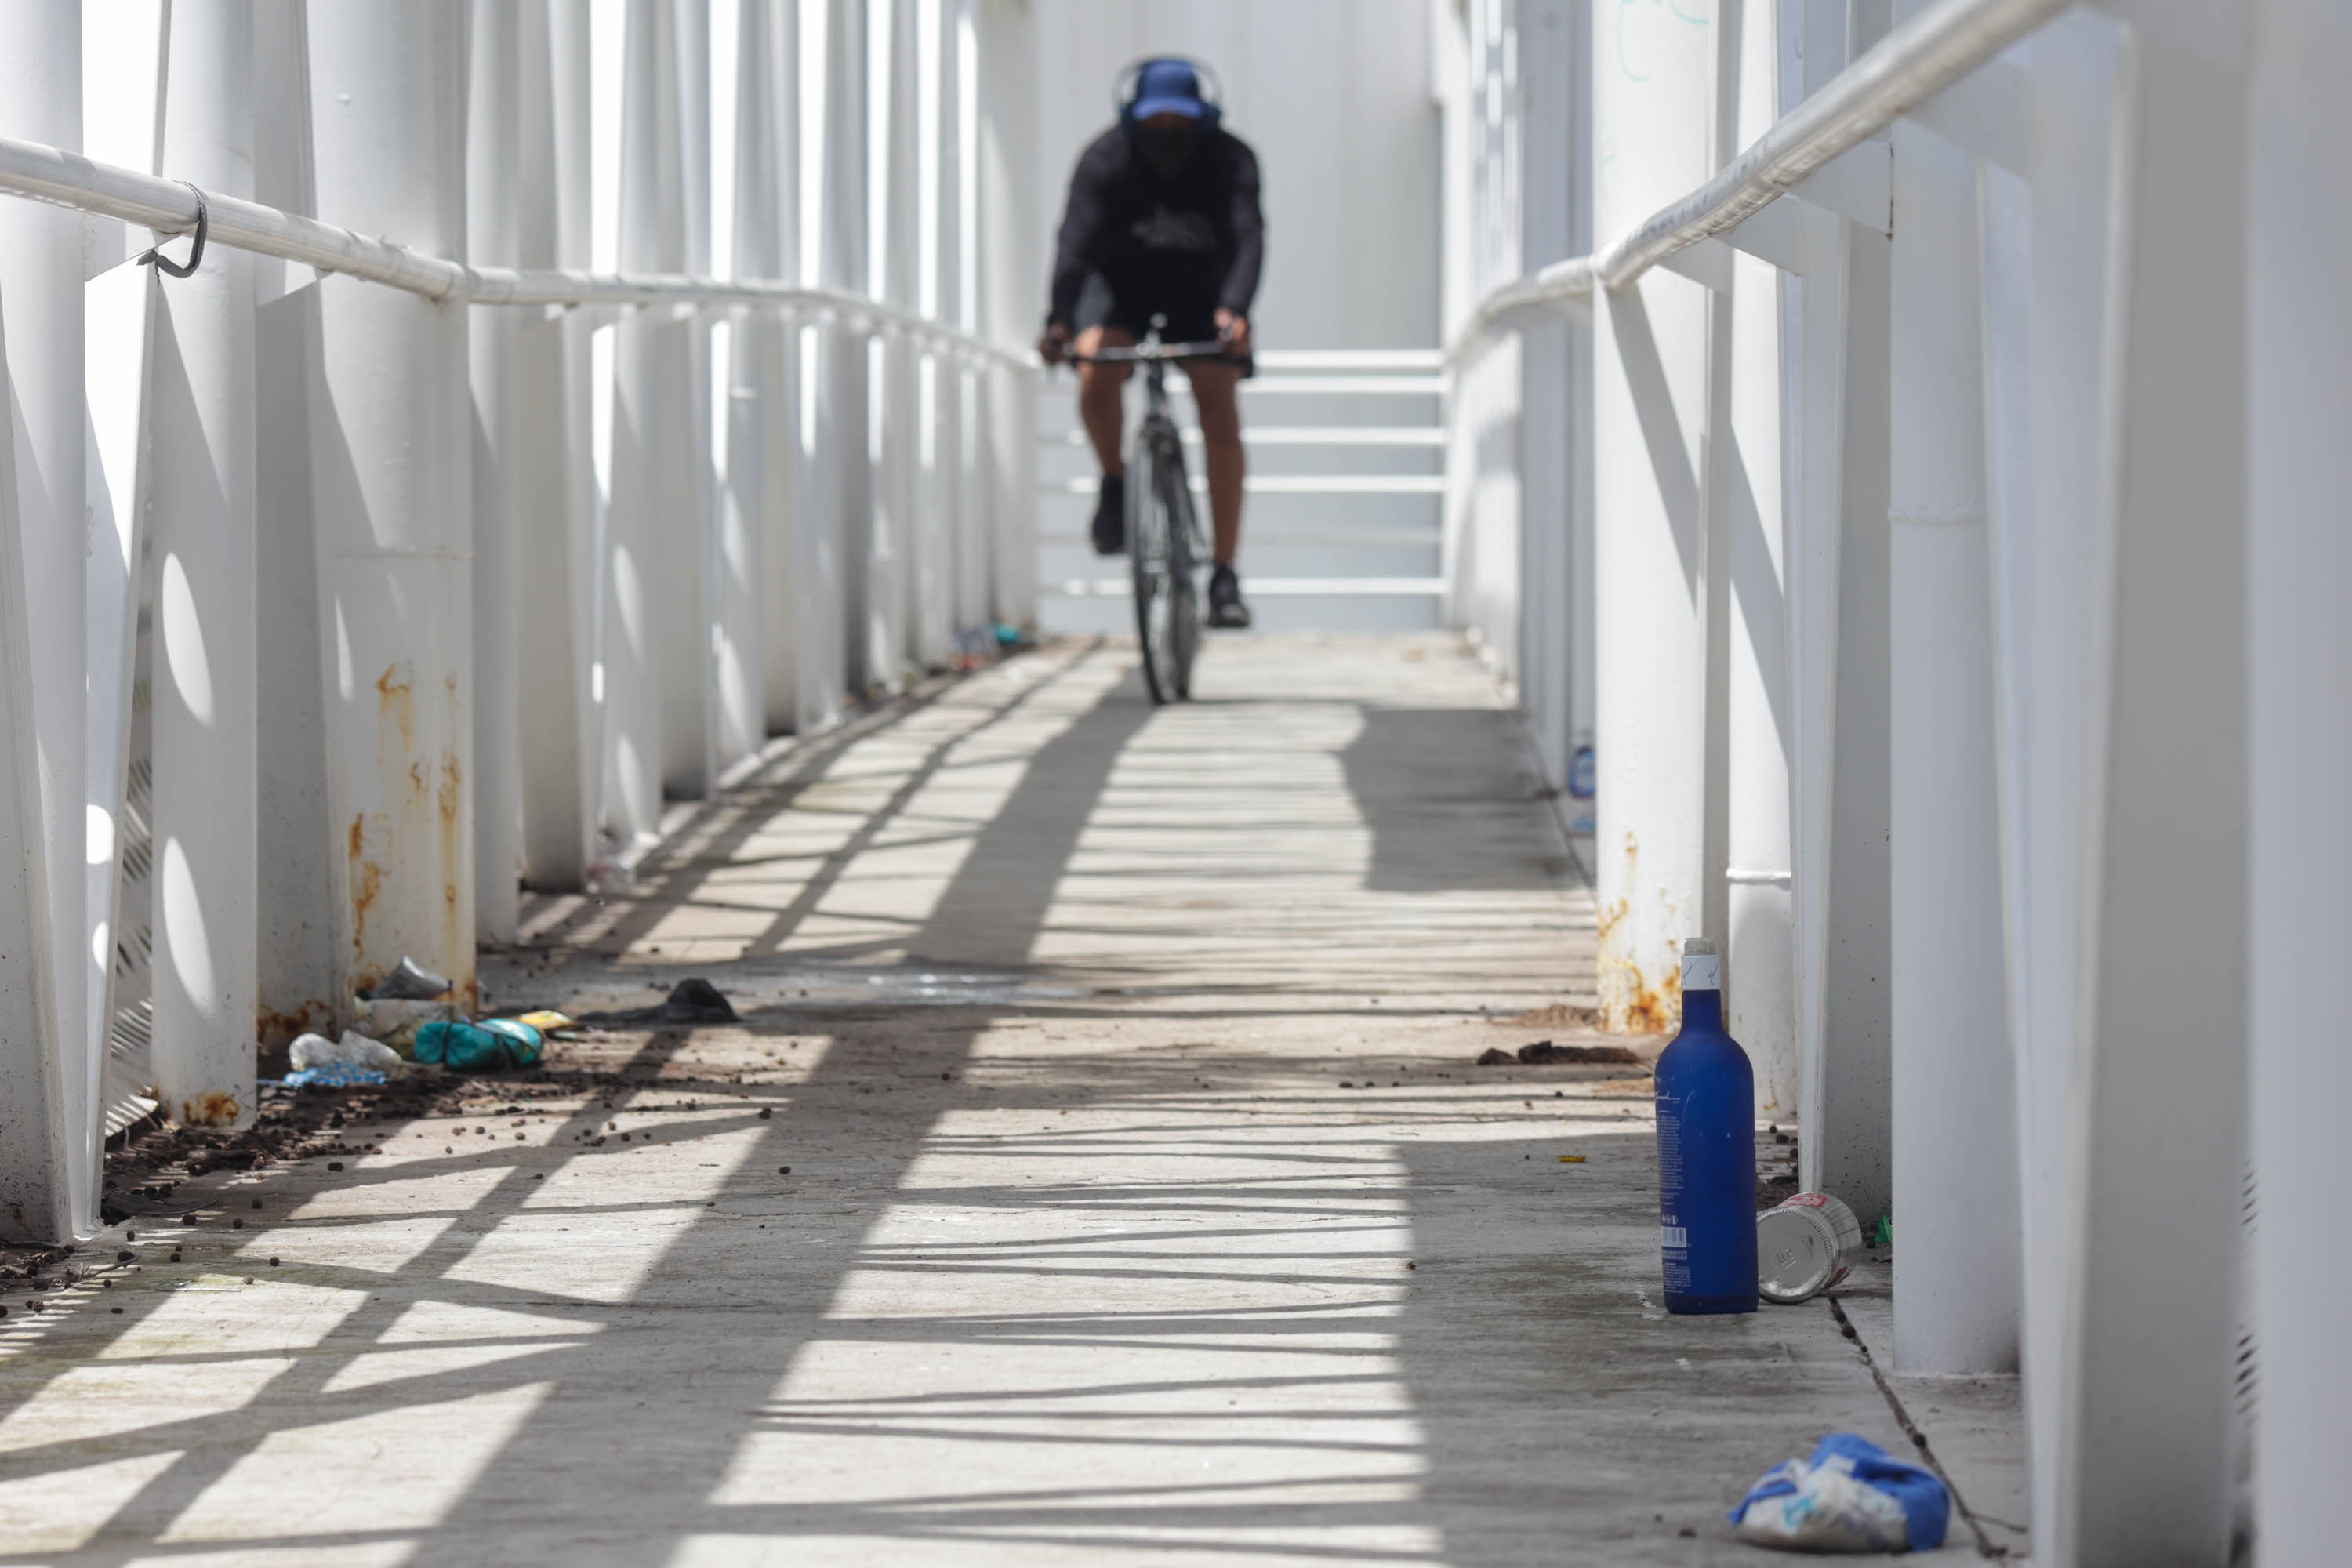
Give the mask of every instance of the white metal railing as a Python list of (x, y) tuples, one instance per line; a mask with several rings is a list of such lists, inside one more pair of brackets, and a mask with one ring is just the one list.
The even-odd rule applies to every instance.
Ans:
[(143, 226), (162, 238), (195, 233), (202, 215), (207, 244), (219, 244), (396, 288), (438, 301), (463, 300), (478, 304), (749, 306), (803, 310), (888, 328), (966, 355), (1014, 368), (1035, 368), (1034, 353), (1004, 348), (901, 308), (849, 291), (759, 279), (731, 279), (680, 275), (485, 268), (416, 252), (388, 239), (369, 237), (320, 220), (103, 163), (54, 147), (0, 137), (0, 191)]
[(1534, 306), (1588, 297), (1597, 288), (1618, 289), (1677, 253), (1738, 226), (1819, 170), (1968, 75), (2070, 5), (2073, 0), (1944, 0), (1889, 32), (1820, 90), (1811, 95), (1711, 179), (1628, 233), (1586, 255), (1565, 259), (1496, 288), (1485, 296), (1446, 352), (1448, 365), (1460, 363), (1512, 312)]

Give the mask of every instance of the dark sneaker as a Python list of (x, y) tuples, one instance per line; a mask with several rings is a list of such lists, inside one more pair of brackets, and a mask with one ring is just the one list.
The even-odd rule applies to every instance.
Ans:
[(1213, 627), (1223, 629), (1241, 629), (1252, 625), (1252, 614), (1242, 599), (1236, 573), (1230, 564), (1219, 564), (1213, 570), (1209, 589), (1209, 624)]
[(1093, 545), (1098, 555), (1116, 556), (1125, 550), (1124, 475), (1106, 475), (1101, 478), (1097, 504), (1091, 525)]

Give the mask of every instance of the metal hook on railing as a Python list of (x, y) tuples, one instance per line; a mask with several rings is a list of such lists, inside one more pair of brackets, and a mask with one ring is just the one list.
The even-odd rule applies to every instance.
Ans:
[(201, 263), (205, 247), (208, 229), (208, 211), (204, 191), (190, 183), (187, 188), (194, 194), (196, 205), (196, 214), (191, 249), (184, 264), (175, 263), (163, 254), (160, 244), (139, 257), (139, 264), (154, 266), (162, 272), (173, 277), (184, 279), (193, 275)]

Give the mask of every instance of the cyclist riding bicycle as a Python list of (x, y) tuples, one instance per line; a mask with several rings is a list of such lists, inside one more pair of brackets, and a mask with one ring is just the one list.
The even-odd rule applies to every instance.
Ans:
[(1204, 89), (1201, 68), (1183, 58), (1155, 58), (1132, 68), (1118, 123), (1090, 144), (1076, 166), (1060, 228), (1048, 317), (1038, 352), (1050, 365), (1077, 353), (1080, 414), (1103, 472), (1091, 533), (1097, 552), (1117, 555), (1126, 547), (1121, 393), (1131, 366), (1087, 362), (1082, 356), (1139, 342), (1156, 315), (1167, 319), (1162, 336), (1171, 342), (1221, 341), (1234, 360), (1186, 363), (1202, 435), (1213, 536), (1209, 624), (1232, 629), (1251, 624), (1235, 573), (1245, 468), (1236, 386), (1249, 369), (1251, 309), (1264, 258), (1264, 231), (1257, 159), (1248, 144), (1223, 128), (1216, 95)]

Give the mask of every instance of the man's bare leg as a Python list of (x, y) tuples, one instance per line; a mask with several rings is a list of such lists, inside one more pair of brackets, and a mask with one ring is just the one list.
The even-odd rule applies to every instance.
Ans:
[[(1082, 363), (1077, 365), (1079, 414), (1105, 476), (1116, 477), (1124, 475), (1122, 391), (1132, 369), (1126, 363), (1109, 364)], [(1075, 350), (1083, 356), (1108, 347), (1132, 347), (1137, 341), (1132, 334), (1116, 327), (1096, 326), (1085, 329), (1075, 337)]]
[(1202, 436), (1213, 535), (1214, 563), (1219, 565), (1232, 565), (1237, 553), (1247, 464), (1238, 412), (1237, 388), (1242, 375), (1238, 366), (1213, 363), (1190, 363), (1185, 368), (1192, 389)]

